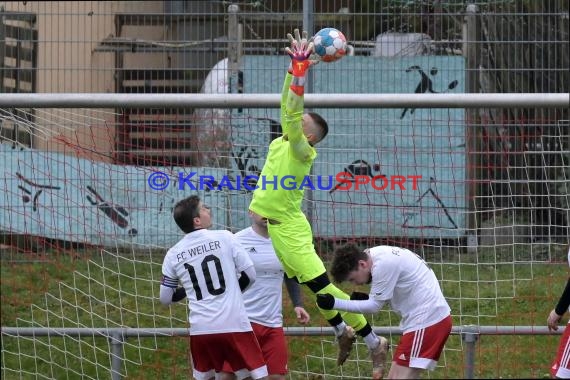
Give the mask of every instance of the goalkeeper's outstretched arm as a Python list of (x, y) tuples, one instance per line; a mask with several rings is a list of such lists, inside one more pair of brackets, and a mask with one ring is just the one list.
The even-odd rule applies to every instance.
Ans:
[(300, 161), (304, 161), (311, 157), (313, 150), (303, 132), (304, 93), (305, 77), (306, 73), (309, 68), (316, 61), (311, 61), (310, 57), (313, 47), (312, 42), (307, 42), (307, 33), (303, 31), (303, 38), (299, 35), (299, 31), (295, 29), (295, 38), (289, 34), (287, 34), (292, 46), (285, 49), (291, 58), (290, 76), (288, 73), (287, 77), (291, 76), (290, 84), (287, 93), (286, 101), (283, 101), (283, 97), (286, 89), (284, 87), (282, 93), (282, 113), (284, 104), (285, 106), (283, 122), (286, 127), (292, 155)]
[(287, 135), (289, 131), (288, 121), (286, 119), (287, 104), (287, 100), (289, 92), (289, 88), (291, 84), (293, 77), (291, 68), (286, 74), (283, 85), (281, 95), (281, 100), (280, 104), (281, 108), (280, 113), (280, 119), (282, 130), (282, 135)]

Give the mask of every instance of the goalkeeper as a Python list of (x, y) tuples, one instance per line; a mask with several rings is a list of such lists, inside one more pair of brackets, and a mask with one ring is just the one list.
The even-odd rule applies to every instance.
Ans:
[[(294, 30), (295, 37), (288, 33), (290, 46), (284, 49), (292, 59), (283, 85), (281, 104), (281, 122), (283, 135), (272, 141), (260, 178), (293, 178), (298, 185), (309, 173), (317, 154), (314, 146), (325, 138), (328, 132), (328, 125), (322, 117), (315, 113), (304, 114), (304, 91), (305, 75), (310, 66), (318, 62), (309, 58), (313, 49), (313, 44), (307, 40), (307, 32), (301, 37), (298, 29)], [(260, 187), (254, 191), (249, 209), (268, 221), (268, 231), (277, 255), (285, 270), (288, 277), (295, 278), (302, 284), (309, 288), (313, 297), (317, 294), (331, 294), (338, 298), (349, 299), (347, 295), (330, 282), (323, 263), (315, 251), (311, 227), (301, 208), (304, 193), (302, 189), (287, 190), (276, 185), (272, 188)], [(342, 365), (348, 357), (355, 340), (355, 332), (362, 337), (370, 351), (373, 367), (373, 378), (379, 378), (383, 376), (387, 347), (387, 340), (376, 335), (362, 314), (357, 314), (319, 309), (323, 315), (335, 330), (339, 347), (337, 364)]]

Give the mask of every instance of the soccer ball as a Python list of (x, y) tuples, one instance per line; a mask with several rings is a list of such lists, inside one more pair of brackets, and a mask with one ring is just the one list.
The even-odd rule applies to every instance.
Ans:
[(315, 53), (319, 55), (324, 62), (333, 62), (341, 58), (346, 54), (347, 44), (344, 34), (337, 29), (328, 27), (322, 29), (316, 33), (313, 40)]

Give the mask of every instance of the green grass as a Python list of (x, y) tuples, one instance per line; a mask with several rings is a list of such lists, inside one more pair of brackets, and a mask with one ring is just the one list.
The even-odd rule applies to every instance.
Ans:
[[(137, 256), (127, 253), (127, 257), (94, 254), (90, 260), (73, 258), (68, 255), (53, 255), (48, 259), (36, 262), (20, 263), (3, 261), (0, 267), (2, 309), (0, 316), (2, 326), (43, 327), (186, 327), (186, 304), (179, 304), (167, 309), (157, 302), (162, 253)], [(517, 247), (516, 255), (512, 249), (492, 250), (475, 255), (463, 253), (427, 253), (426, 258), (442, 283), (443, 290), (451, 306), (455, 325), (545, 326), (546, 317), (563, 289), (567, 273), (562, 250), (554, 252), (557, 263), (529, 262), (530, 256), (525, 247)], [(102, 338), (50, 337), (2, 337), (2, 379), (56, 378), (61, 379), (92, 378), (110, 378), (109, 340)], [(546, 376), (559, 342), (559, 335), (543, 336), (481, 336), (477, 342), (475, 374), (477, 378), (541, 378)], [(125, 345), (123, 373), (130, 379), (188, 379), (192, 370), (188, 356), (189, 341), (187, 337), (128, 338)], [(289, 337), (291, 378), (366, 377), (371, 372), (365, 346), (360, 341), (348, 362), (341, 369), (335, 366), (336, 347), (330, 336), (316, 337)], [(429, 377), (436, 378), (461, 378), (464, 373), (464, 349), (460, 336), (452, 335), (449, 340), (439, 366)], [(374, 326), (398, 326), (398, 317), (391, 312), (383, 311), (368, 318)], [(310, 301), (306, 303), (312, 317), (311, 327), (328, 326)], [(293, 321), (291, 305), (287, 299), (284, 309), (286, 326), (299, 326)], [(397, 344), (399, 336), (389, 337), (393, 345)], [(352, 291), (343, 283), (345, 290)]]

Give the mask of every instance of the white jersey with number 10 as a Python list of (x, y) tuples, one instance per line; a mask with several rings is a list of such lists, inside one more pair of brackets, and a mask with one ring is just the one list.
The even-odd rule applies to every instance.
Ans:
[(178, 279), (186, 291), (189, 303), (190, 335), (212, 334), (217, 333), (248, 331), (252, 330), (245, 308), (238, 280), (238, 273), (253, 265), (247, 253), (237, 241), (232, 233), (222, 230), (198, 230), (187, 235), (168, 251), (164, 260), (162, 270), (163, 274), (171, 278)]

